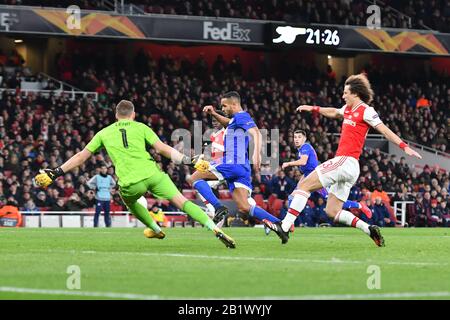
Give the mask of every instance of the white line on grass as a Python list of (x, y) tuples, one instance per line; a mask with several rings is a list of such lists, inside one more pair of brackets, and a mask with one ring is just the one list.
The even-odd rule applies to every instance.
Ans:
[(154, 256), (174, 257), (187, 258), (203, 259), (244, 261), (255, 261), (278, 262), (307, 263), (341, 264), (363, 264), (374, 263), (392, 265), (402, 265), (425, 266), (441, 266), (448, 265), (448, 263), (427, 262), (395, 261), (377, 261), (369, 260), (365, 261), (351, 260), (344, 260), (337, 258), (332, 258), (328, 260), (318, 259), (279, 258), (262, 257), (226, 256), (216, 256), (192, 254), (168, 253), (146, 252), (117, 252), (113, 251), (109, 252), (103, 251), (84, 251), (68, 250), (70, 251), (62, 250), (49, 250), (46, 252), (65, 253), (69, 253), (74, 254), (78, 253), (85, 254), (104, 254), (127, 255)]
[(27, 288), (9, 287), (0, 287), (0, 292), (31, 294), (56, 295), (66, 295), (71, 296), (90, 297), (105, 298), (116, 299), (124, 299), (147, 300), (152, 300), (161, 299), (161, 297), (156, 295), (146, 295), (127, 293), (100, 292), (95, 292), (71, 290), (62, 290), (40, 289)]
[(182, 300), (337, 300), (360, 299), (369, 299), (424, 298), (450, 297), (450, 292), (406, 292), (390, 293), (368, 294), (344, 294), (322, 295), (310, 295), (288, 296), (269, 296), (225, 297), (166, 297), (162, 297), (158, 295), (149, 295), (129, 293), (105, 292), (76, 291), (66, 290), (37, 289), (31, 288), (7, 287), (0, 287), (0, 292), (27, 294), (35, 294), (65, 296), (90, 297), (98, 298), (121, 299), (146, 300), (157, 300), (161, 299)]
[[(288, 296), (270, 296), (248, 297), (236, 297), (224, 298), (222, 299), (238, 300), (247, 300), (251, 299), (262, 300), (337, 300), (366, 299), (375, 299), (416, 298), (427, 298), (446, 297), (450, 297), (450, 292), (446, 291), (441, 292), (405, 292), (389, 293), (367, 294), (339, 294), (317, 295), (310, 295)], [(216, 298), (221, 299), (223, 298)]]

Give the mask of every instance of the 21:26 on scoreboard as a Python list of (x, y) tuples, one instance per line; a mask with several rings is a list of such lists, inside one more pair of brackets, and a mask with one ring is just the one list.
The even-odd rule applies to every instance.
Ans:
[(341, 42), (338, 28), (328, 27), (307, 26), (309, 27), (300, 26), (278, 25), (272, 24), (270, 35), (272, 45), (307, 46), (333, 47), (335, 48), (339, 46)]

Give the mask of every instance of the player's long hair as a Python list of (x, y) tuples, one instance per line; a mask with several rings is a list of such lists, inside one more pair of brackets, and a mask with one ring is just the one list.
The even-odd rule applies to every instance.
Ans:
[(356, 94), (364, 103), (369, 104), (370, 104), (373, 99), (374, 94), (369, 81), (365, 75), (363, 74), (359, 74), (357, 75), (353, 75), (347, 78), (347, 79), (344, 84), (349, 86), (349, 89), (352, 94)]

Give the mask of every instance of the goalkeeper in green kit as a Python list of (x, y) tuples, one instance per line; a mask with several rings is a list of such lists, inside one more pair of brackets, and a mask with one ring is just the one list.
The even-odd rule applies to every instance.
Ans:
[[(115, 167), (121, 197), (128, 208), (140, 221), (148, 227), (144, 231), (144, 235), (148, 238), (164, 239), (165, 234), (150, 215), (147, 209), (147, 202), (143, 196), (148, 190), (157, 197), (170, 200), (175, 206), (206, 227), (214, 232), (215, 236), (230, 248), (235, 248), (235, 241), (218, 228), (202, 209), (192, 202), (187, 200), (179, 191), (166, 173), (162, 172), (157, 163), (146, 150), (146, 144), (150, 145), (161, 155), (172, 160), (176, 163), (188, 163), (194, 165), (192, 159), (160, 141), (158, 137), (150, 127), (134, 120), (135, 116), (134, 106), (131, 101), (123, 100), (116, 105), (116, 117), (118, 121), (99, 131), (81, 152), (76, 154), (58, 168), (41, 170), (35, 178), (36, 184), (45, 188), (60, 176), (84, 163), (90, 156), (104, 147), (111, 159)], [(199, 160), (194, 164), (197, 168), (203, 160)]]

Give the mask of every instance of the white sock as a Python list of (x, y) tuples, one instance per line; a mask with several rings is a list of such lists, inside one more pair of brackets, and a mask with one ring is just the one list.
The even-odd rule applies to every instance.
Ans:
[(205, 204), (207, 208), (209, 213), (210, 213), (213, 217), (215, 213), (215, 209), (213, 205), (208, 202), (204, 202), (204, 204)]
[(350, 212), (345, 210), (341, 210), (335, 217), (333, 221), (350, 226), (355, 227), (361, 230), (367, 234), (370, 235), (369, 225), (365, 222), (361, 220)]
[(310, 195), (307, 191), (297, 190), (293, 192), (294, 197), (288, 210), (288, 212), (283, 220), (281, 225), (283, 230), (283, 231), (288, 232), (290, 228), (297, 218), (298, 216), (303, 210), (306, 205), (308, 199)]
[(208, 216), (212, 218), (213, 217), (215, 213), (215, 209), (213, 205), (208, 202), (200, 193), (197, 193), (197, 194), (203, 203), (206, 205), (208, 212), (207, 211)]
[(223, 218), (223, 219), (216, 224), (216, 225), (218, 228), (222, 228), (225, 221), (225, 218)]

